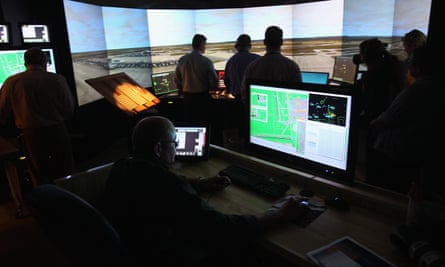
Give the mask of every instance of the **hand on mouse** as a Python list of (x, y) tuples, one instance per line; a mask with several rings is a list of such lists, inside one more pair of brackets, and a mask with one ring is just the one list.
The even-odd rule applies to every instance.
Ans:
[(283, 222), (293, 222), (297, 221), (307, 214), (309, 210), (308, 206), (304, 200), (306, 200), (295, 195), (289, 195), (275, 203), (272, 207), (267, 210), (266, 215), (266, 221)]
[(290, 198), (281, 206), (277, 212), (279, 212), (283, 218), (284, 221), (289, 222), (293, 222), (298, 220), (305, 215), (306, 215), (309, 210), (308, 206), (305, 202), (300, 199), (294, 199)]
[(198, 178), (197, 182), (196, 183), (196, 187), (199, 192), (211, 192), (223, 190), (226, 187), (231, 184), (231, 181), (229, 177), (225, 176), (221, 176), (217, 175), (218, 176), (214, 176), (206, 178)]

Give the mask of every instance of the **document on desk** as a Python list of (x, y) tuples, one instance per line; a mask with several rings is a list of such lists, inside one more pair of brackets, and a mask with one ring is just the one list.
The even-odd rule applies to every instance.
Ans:
[(307, 256), (314, 262), (320, 266), (325, 267), (370, 267), (368, 266), (377, 267), (395, 267), (394, 265), (368, 248), (348, 236), (345, 236), (332, 242), (327, 245), (314, 250), (307, 253)]

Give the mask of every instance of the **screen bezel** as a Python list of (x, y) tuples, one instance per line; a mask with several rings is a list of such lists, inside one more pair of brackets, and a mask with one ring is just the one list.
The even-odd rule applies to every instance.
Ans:
[[(306, 172), (316, 176), (324, 178), (348, 185), (353, 185), (355, 172), (355, 160), (357, 140), (357, 134), (355, 130), (356, 112), (354, 97), (355, 93), (352, 86), (340, 86), (295, 82), (283, 82), (259, 80), (248, 80), (246, 89), (248, 93), (247, 101), (248, 119), (247, 117), (248, 125), (247, 132), (245, 133), (246, 139), (246, 153), (259, 158), (291, 168)], [(351, 96), (351, 112), (347, 153), (346, 166), (345, 170), (314, 161), (301, 157), (295, 155), (291, 155), (286, 153), (253, 143), (250, 138), (251, 124), (251, 114), (250, 91), (251, 85), (269, 86), (290, 89), (294, 89), (317, 92), (338, 94), (347, 96)]]
[[(41, 23), (35, 22), (37, 23), (29, 22), (20, 22), (19, 24), (18, 22), (18, 27), (20, 35), (20, 40), (23, 46), (45, 45), (49, 45), (51, 42), (52, 36), (51, 34), (50, 25), (46, 23)], [(31, 26), (44, 26), (46, 29), (48, 37), (48, 40), (44, 41), (42, 40), (32, 39), (35, 41), (27, 40), (24, 35), (23, 27), (28, 25)]]
[[(201, 128), (201, 127), (206, 129), (205, 142), (202, 155), (180, 155), (176, 154), (174, 159), (181, 161), (204, 161), (208, 160), (210, 153), (210, 141), (211, 129), (210, 124), (199, 122), (187, 122), (182, 121), (178, 122), (174, 122), (175, 128), (181, 128), (179, 127), (188, 128), (197, 127)], [(177, 150), (178, 152), (178, 147)]]

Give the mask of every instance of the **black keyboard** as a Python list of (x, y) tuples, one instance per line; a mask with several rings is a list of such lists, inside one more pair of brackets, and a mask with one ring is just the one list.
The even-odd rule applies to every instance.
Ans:
[(219, 172), (220, 175), (228, 176), (231, 180), (233, 184), (241, 186), (254, 191), (263, 195), (270, 197), (277, 198), (282, 196), (289, 190), (290, 186), (284, 183), (274, 181), (269, 177), (258, 173), (252, 170), (242, 167), (238, 165), (230, 165), (224, 169)]

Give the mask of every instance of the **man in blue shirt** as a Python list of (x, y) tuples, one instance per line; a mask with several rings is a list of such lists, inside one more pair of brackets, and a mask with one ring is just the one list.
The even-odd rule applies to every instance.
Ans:
[(224, 82), (226, 86), (226, 92), (231, 94), (237, 98), (241, 98), (241, 89), (240, 89), (244, 72), (247, 67), (251, 62), (260, 57), (260, 55), (250, 52), (251, 46), (251, 39), (249, 35), (245, 34), (240, 34), (234, 47), (237, 49), (237, 53), (230, 58), (227, 62), (225, 67), (224, 76)]

